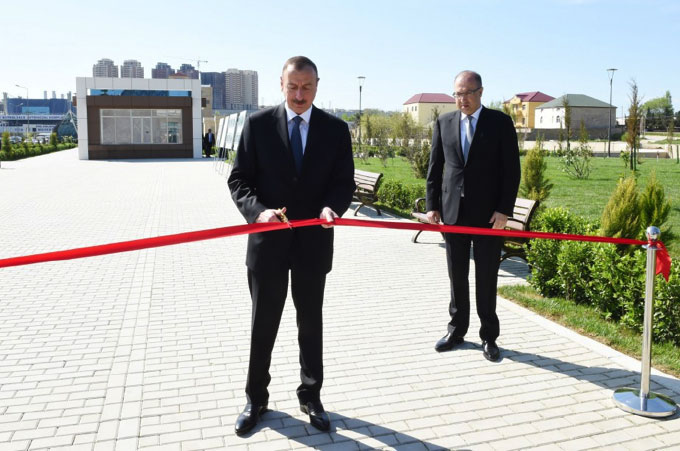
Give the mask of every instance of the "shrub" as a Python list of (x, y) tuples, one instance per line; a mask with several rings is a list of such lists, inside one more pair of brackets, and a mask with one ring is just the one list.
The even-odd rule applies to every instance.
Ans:
[[(529, 281), (542, 295), (547, 297), (556, 296), (561, 293), (561, 283), (558, 276), (558, 257), (563, 241), (553, 240), (536, 239), (530, 241), (527, 251), (527, 260), (531, 268), (531, 277)], [(535, 230), (547, 232), (579, 234), (584, 233), (592, 227), (582, 218), (563, 208), (559, 207), (546, 209), (538, 214), (534, 221)]]
[(56, 150), (58, 142), (57, 134), (55, 133), (51, 133), (50, 138), (50, 146), (51, 148)]
[(522, 183), (519, 191), (521, 196), (530, 199), (536, 200), (541, 202), (548, 198), (550, 191), (553, 186), (544, 175), (547, 169), (547, 163), (544, 158), (544, 153), (540, 146), (539, 141), (537, 141), (537, 145), (528, 151), (523, 163), (522, 174)]
[(418, 140), (415, 140), (414, 144), (405, 148), (404, 150), (405, 156), (409, 162), (416, 178), (426, 178), (429, 164), (430, 152), (430, 145), (425, 141), (423, 141), (422, 145), (418, 145)]
[(662, 281), (657, 275), (657, 282), (655, 288), (655, 297), (653, 319), (653, 339), (656, 341), (668, 341), (680, 346), (680, 266), (676, 264), (671, 267), (671, 273), (668, 282)]
[(562, 157), (562, 169), (571, 177), (577, 179), (587, 179), (591, 171), (590, 163), (593, 153), (588, 143), (589, 137), (583, 120), (581, 120), (579, 142), (575, 149), (568, 146), (567, 147)]
[(1, 149), (6, 152), (11, 152), (12, 148), (12, 146), (10, 140), (10, 135), (8, 131), (6, 131), (2, 133), (2, 140)]
[(589, 284), (592, 278), (592, 272), (591, 268), (594, 260), (593, 248), (591, 242), (573, 241), (565, 241), (560, 243), (559, 250), (557, 257), (557, 273), (558, 285), (561, 292), (561, 296), (576, 303), (588, 303), (589, 299), (587, 295)]
[[(666, 200), (663, 186), (657, 180), (655, 171), (652, 172), (645, 188), (639, 198), (640, 224), (641, 231), (640, 235), (644, 236), (646, 228), (650, 226), (655, 226), (661, 229), (663, 224), (665, 224), (671, 211), (671, 206), (670, 201)], [(671, 229), (667, 229), (662, 232), (662, 236), (665, 236)]]
[(11, 152), (10, 157), (11, 160), (15, 160), (20, 159), (26, 157), (26, 148), (25, 146), (21, 146), (16, 148)]
[(630, 176), (624, 179), (620, 179), (605, 208), (602, 215), (602, 234), (605, 236), (619, 238), (634, 238), (638, 237), (640, 229), (640, 219), (638, 197), (635, 178)]
[(378, 197), (381, 203), (389, 207), (397, 209), (406, 210), (413, 208), (415, 201), (418, 197), (425, 197), (425, 186), (421, 185), (416, 185), (406, 186), (399, 181), (391, 180), (384, 180), (381, 184), (378, 190)]
[[(642, 332), (643, 325), (646, 266), (646, 251), (639, 247), (633, 247), (630, 252), (622, 254), (614, 244), (547, 240), (533, 240), (526, 254), (532, 269), (530, 282), (544, 297), (562, 297), (578, 303), (587, 303), (597, 308), (604, 318), (615, 321), (637, 332)], [(680, 265), (672, 265), (668, 283), (656, 275), (654, 302), (653, 341), (668, 341), (680, 346)], [(543, 231), (582, 234), (590, 234), (596, 226), (562, 208), (552, 208), (540, 213), (535, 220), (538, 229)]]
[(9, 158), (8, 152), (7, 152), (4, 150), (0, 150), (0, 161), (8, 161), (8, 156)]
[(605, 318), (617, 321), (626, 313), (626, 306), (634, 304), (644, 297), (645, 271), (645, 265), (644, 252), (637, 252), (621, 255), (615, 245), (606, 243), (591, 243), (594, 257), (591, 269), (592, 279), (589, 284), (587, 296), (590, 300), (591, 304), (600, 310)]

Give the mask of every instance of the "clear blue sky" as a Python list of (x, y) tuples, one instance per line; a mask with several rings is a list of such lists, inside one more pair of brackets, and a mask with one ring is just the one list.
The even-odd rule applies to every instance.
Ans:
[(613, 102), (619, 109), (628, 107), (629, 82), (634, 78), (645, 101), (671, 92), (676, 110), (680, 108), (680, 59), (677, 52), (680, 39), (680, 0), (488, 0), (484, 1), (436, 0), (327, 0), (286, 2), (265, 0), (240, 1), (188, 0), (143, 1), (9, 0), (2, 5), (3, 45), (0, 90), (14, 96), (26, 95), (16, 84), (28, 87), (30, 98), (42, 98), (44, 91), (62, 93), (75, 90), (75, 76), (92, 76), (92, 65), (100, 58), (109, 57), (120, 66), (124, 59), (137, 59), (144, 65), (146, 78), (159, 60), (177, 67), (182, 63), (202, 58), (201, 71), (223, 71), (231, 67), (259, 71), (259, 98), (269, 105), (281, 101), (279, 80), (282, 64), (290, 56), (303, 53), (317, 63), (321, 80), (315, 104), (323, 107), (358, 108), (358, 75), (366, 76), (361, 106), (397, 111), (411, 95), (422, 92), (451, 92), (454, 75), (462, 69), (474, 69), (484, 77), (484, 102), (508, 99), (518, 92), (539, 90), (556, 97), (568, 93), (582, 93), (608, 102), (609, 86), (606, 68), (618, 67), (613, 84)]

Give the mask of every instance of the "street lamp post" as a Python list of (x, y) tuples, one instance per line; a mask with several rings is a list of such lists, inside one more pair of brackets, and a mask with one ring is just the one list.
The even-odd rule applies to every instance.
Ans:
[(362, 87), (366, 77), (364, 76), (358, 76), (359, 86), (359, 119), (358, 124), (359, 128), (358, 141), (358, 153), (361, 154), (361, 116), (362, 110), (361, 103), (362, 91)]
[(28, 89), (27, 87), (21, 86), (17, 84), (15, 84), (15, 86), (26, 90), (26, 97), (27, 117), (27, 130), (28, 128), (27, 137), (28, 137), (30, 133), (30, 113)]
[(607, 157), (611, 157), (611, 137), (612, 109), (611, 107), (612, 103), (612, 88), (614, 72), (618, 69), (614, 68), (607, 69), (609, 77), (610, 85), (610, 92), (609, 115), (608, 139)]

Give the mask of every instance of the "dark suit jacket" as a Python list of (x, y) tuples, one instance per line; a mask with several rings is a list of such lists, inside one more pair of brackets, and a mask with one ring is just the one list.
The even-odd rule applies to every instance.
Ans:
[[(210, 134), (206, 133), (203, 137), (203, 149), (210, 148), (214, 146), (215, 146), (215, 138), (216, 140), (215, 134), (211, 132)], [(212, 142), (208, 142), (210, 137), (212, 138)]]
[(439, 117), (434, 126), (430, 159), (427, 178), (427, 192), (426, 205), (428, 211), (437, 210), (441, 212), (443, 222), (447, 224), (455, 224), (459, 218), (459, 207), (463, 186), (468, 215), (465, 221), (474, 226), (487, 226), (494, 210), (511, 217), (520, 181), (520, 169), (519, 154), (516, 131), (510, 117), (501, 112), (482, 107), (469, 152), (467, 164), (464, 162), (460, 137), (460, 111), (444, 114)]
[[(253, 223), (259, 214), (266, 209), (287, 208), (287, 217), (292, 220), (318, 218), (323, 208), (327, 206), (341, 216), (349, 207), (355, 187), (354, 178), (354, 168), (350, 135), (346, 123), (313, 106), (311, 114), (301, 173), (297, 174), (289, 140), (285, 107), (282, 103), (277, 107), (259, 111), (247, 118), (239, 143), (233, 168), (228, 180), (233, 200), (248, 223)], [(288, 267), (326, 273), (331, 270), (333, 247), (333, 230), (316, 226), (249, 235), (246, 263), (249, 269), (257, 272)]]

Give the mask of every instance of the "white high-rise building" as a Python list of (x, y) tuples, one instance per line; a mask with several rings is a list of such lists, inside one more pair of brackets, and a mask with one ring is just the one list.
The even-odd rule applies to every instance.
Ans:
[(144, 78), (144, 70), (140, 62), (136, 60), (133, 59), (129, 60), (125, 60), (121, 68), (121, 78)]
[(231, 110), (242, 110), (240, 109), (254, 110), (258, 108), (258, 75), (256, 71), (248, 70), (228, 69), (225, 73), (225, 108)]
[(109, 77), (118, 78), (118, 66), (114, 65), (113, 61), (109, 59), (105, 58), (98, 61), (93, 67), (93, 77)]

